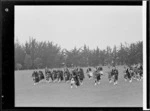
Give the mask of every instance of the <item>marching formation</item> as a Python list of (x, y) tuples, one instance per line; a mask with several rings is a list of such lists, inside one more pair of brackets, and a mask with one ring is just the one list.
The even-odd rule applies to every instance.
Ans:
[(98, 67), (97, 69), (96, 67), (96, 70), (92, 72), (92, 69), (90, 68), (87, 69), (87, 74), (90, 80), (93, 76), (95, 83), (95, 85), (100, 84), (101, 76), (104, 75), (103, 70), (103, 68), (102, 67)]
[(124, 76), (125, 81), (129, 80), (129, 82), (132, 82), (132, 79), (137, 79), (135, 80), (141, 81), (143, 77), (143, 69), (142, 65), (138, 64), (137, 65), (133, 65), (129, 67), (125, 67)]
[[(65, 81), (66, 83), (70, 83), (70, 86), (71, 88), (76, 87), (76, 88), (81, 85), (83, 85), (83, 82), (85, 78), (85, 74), (83, 68), (75, 67), (77, 68), (67, 68), (67, 67), (61, 70), (62, 69), (48, 69), (46, 66), (45, 71), (45, 73), (44, 73), (41, 71), (35, 71), (32, 73), (32, 77), (35, 85), (42, 81), (42, 80), (46, 80), (48, 83), (55, 82), (61, 83), (59, 82)], [(101, 78), (107, 74), (108, 74), (108, 79), (109, 83), (114, 83), (114, 85), (118, 84), (118, 78), (119, 72), (116, 66), (111, 67), (107, 67), (109, 68), (109, 71), (104, 73), (103, 68), (104, 67), (99, 66), (92, 70), (92, 68), (87, 68), (86, 73), (86, 74), (90, 81), (92, 78), (94, 81), (94, 85), (96, 85), (100, 84)], [(129, 80), (129, 82), (132, 82), (132, 79), (136, 79), (140, 82), (143, 76), (143, 69), (142, 65), (137, 64), (139, 65), (137, 65), (127, 66), (123, 67), (125, 68), (124, 73), (124, 79), (125, 81)]]
[(38, 83), (44, 79), (49, 83), (52, 82), (57, 82), (59, 83), (64, 80), (66, 83), (70, 82), (71, 84), (71, 89), (74, 85), (77, 89), (77, 87), (83, 84), (83, 82), (84, 78), (85, 78), (83, 69), (81, 68), (70, 69), (70, 70), (67, 68), (65, 68), (63, 72), (63, 70), (50, 70), (47, 68), (45, 68), (45, 74), (41, 71), (34, 71), (32, 75), (33, 81), (34, 81), (34, 85), (38, 84)]

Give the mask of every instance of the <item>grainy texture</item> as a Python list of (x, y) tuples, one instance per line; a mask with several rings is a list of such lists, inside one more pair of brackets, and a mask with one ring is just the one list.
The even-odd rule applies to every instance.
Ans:
[[(77, 88), (73, 87), (73, 89), (70, 88), (70, 84), (63, 81), (62, 83), (47, 83), (44, 81), (34, 86), (33, 83), (31, 76), (33, 70), (17, 71), (15, 73), (15, 106), (28, 107), (142, 107), (143, 103), (143, 97), (142, 86), (143, 81), (139, 81), (135, 80), (134, 79), (132, 83), (126, 82), (124, 81), (123, 76), (123, 67), (120, 66), (118, 67), (119, 71), (119, 78), (118, 85), (113, 85), (113, 83), (110, 84), (108, 81), (108, 75), (106, 74), (102, 77), (101, 84), (96, 86), (94, 86), (94, 80), (89, 80), (85, 74), (86, 78), (83, 85)], [(108, 67), (104, 67), (104, 72), (108, 71)]]

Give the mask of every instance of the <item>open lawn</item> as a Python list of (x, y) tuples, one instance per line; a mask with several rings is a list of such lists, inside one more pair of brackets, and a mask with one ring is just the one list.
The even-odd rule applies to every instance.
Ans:
[[(139, 81), (135, 80), (134, 79), (132, 83), (126, 82), (124, 81), (123, 76), (123, 67), (118, 65), (119, 75), (118, 85), (113, 85), (113, 83), (109, 83), (108, 80), (108, 75), (106, 74), (102, 77), (101, 84), (100, 84), (96, 86), (94, 85), (94, 81), (93, 79), (89, 80), (87, 77), (86, 72), (85, 75), (86, 77), (82, 86), (80, 86), (77, 88), (73, 87), (71, 90), (69, 83), (65, 83), (64, 81), (60, 83), (47, 83), (44, 81), (39, 84), (35, 85), (33, 85), (33, 81), (31, 77), (33, 70), (31, 70), (15, 71), (15, 106), (18, 107), (142, 107), (143, 103), (143, 81)], [(104, 72), (105, 72), (109, 71), (107, 67), (102, 67), (104, 68)], [(86, 68), (83, 69), (86, 70)]]

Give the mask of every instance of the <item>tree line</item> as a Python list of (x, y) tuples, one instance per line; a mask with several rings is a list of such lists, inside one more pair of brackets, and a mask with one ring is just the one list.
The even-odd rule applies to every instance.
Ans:
[(112, 49), (109, 45), (107, 48), (102, 50), (98, 47), (92, 50), (86, 45), (85, 46), (84, 44), (82, 48), (77, 48), (75, 47), (71, 50), (63, 49), (59, 46), (58, 45), (48, 41), (41, 42), (37, 42), (35, 38), (30, 38), (25, 44), (21, 45), (17, 39), (15, 42), (15, 70), (26, 69), (35, 69), (48, 67), (51, 68), (55, 68), (64, 67), (62, 66), (66, 65), (69, 67), (73, 65), (74, 66), (80, 66), (85, 67), (90, 66), (107, 65), (111, 64), (120, 65), (125, 65), (123, 64), (130, 65), (144, 62), (142, 61), (143, 56), (143, 42), (141, 41), (137, 41), (139, 42), (129, 44), (125, 43), (120, 43), (120, 47), (115, 45)]

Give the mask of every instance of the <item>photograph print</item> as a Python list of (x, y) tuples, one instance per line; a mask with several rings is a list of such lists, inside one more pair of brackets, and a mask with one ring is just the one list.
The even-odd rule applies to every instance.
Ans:
[(142, 6), (122, 6), (82, 5), (64, 5), (28, 6), (19, 6), (15, 5), (15, 36), (14, 40), (15, 50), (15, 107), (143, 107), (143, 49), (142, 14)]

